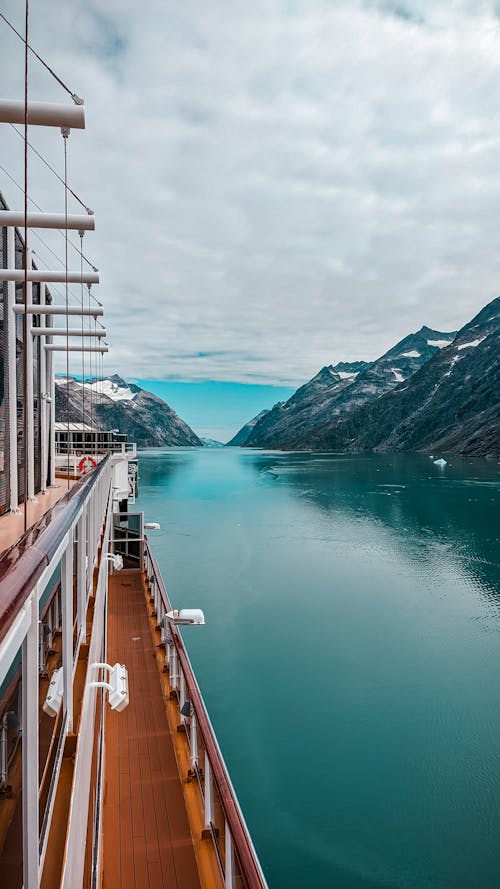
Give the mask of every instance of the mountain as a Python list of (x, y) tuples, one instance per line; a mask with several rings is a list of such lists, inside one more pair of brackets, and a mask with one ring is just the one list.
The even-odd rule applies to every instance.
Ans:
[(458, 332), (453, 342), (438, 352), (404, 384), (345, 417), (331, 421), (297, 443), (297, 447), (365, 451), (407, 451), (453, 452), (473, 456), (500, 456), (500, 298), (496, 298)]
[[(119, 375), (115, 374), (104, 379), (82, 382), (73, 378), (69, 379), (69, 419), (73, 422), (82, 422), (82, 407), (84, 407), (84, 422), (102, 430), (117, 429), (121, 432), (128, 434), (129, 441), (134, 442), (141, 447), (172, 446), (202, 446), (202, 443), (190, 427), (160, 398), (134, 384), (126, 383)], [(67, 420), (67, 379), (56, 378), (56, 420)]]
[(311, 380), (303, 386), (286, 402), (275, 407), (269, 414), (256, 424), (247, 441), (248, 446), (290, 449), (303, 446), (299, 442), (306, 441), (327, 423), (384, 394), (406, 380), (439, 351), (453, 341), (456, 332), (440, 332), (424, 326), (419, 331), (408, 335), (382, 356), (371, 363), (364, 362), (344, 363), (325, 367)]
[(258, 415), (246, 423), (226, 445), (227, 447), (232, 446), (239, 446), (241, 447), (245, 445), (255, 425), (265, 416), (269, 414), (269, 410), (262, 410)]
[(220, 448), (224, 447), (223, 442), (210, 438), (205, 438), (203, 437), (199, 439), (204, 447), (215, 448)]

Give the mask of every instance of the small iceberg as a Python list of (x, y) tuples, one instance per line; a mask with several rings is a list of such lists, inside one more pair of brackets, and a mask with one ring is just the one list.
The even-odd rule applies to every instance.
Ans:
[(440, 458), (433, 461), (435, 466), (436, 465), (442, 467), (446, 466), (447, 465), (447, 461), (442, 458)]

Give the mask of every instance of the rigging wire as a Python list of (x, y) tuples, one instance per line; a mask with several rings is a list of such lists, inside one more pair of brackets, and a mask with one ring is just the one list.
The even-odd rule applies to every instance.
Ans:
[[(28, 145), (33, 152), (55, 176), (62, 184), (64, 184), (68, 191), (85, 210), (89, 215), (93, 215), (93, 211), (86, 205), (78, 195), (69, 185), (65, 184), (63, 179), (59, 174), (37, 149), (30, 143)], [(22, 137), (22, 134), (15, 125), (11, 123), (10, 125), (15, 132)]]
[(76, 104), (83, 104), (79, 96), (67, 86), (64, 82), (35, 50), (28, 42), (27, 39), (22, 36), (7, 18), (4, 14), (0, 12), (0, 17), (8, 26), (20, 39), (25, 45), (27, 55), (29, 50), (37, 59), (49, 72), (54, 78), (68, 93), (73, 99)]
[(23, 398), (24, 402), (23, 419), (24, 461), (24, 532), (26, 533), (28, 526), (28, 468), (29, 461), (28, 452), (28, 375), (31, 371), (28, 366), (28, 337), (29, 333), (28, 320), (28, 230), (27, 223), (28, 201), (28, 85), (29, 63), (28, 40), (29, 16), (29, 1), (25, 1), (25, 37), (24, 94), (24, 250), (24, 286), (23, 355)]
[[(0, 169), (12, 182), (21, 192), (25, 192), (23, 188), (2, 164), (0, 164)], [(43, 209), (33, 198), (29, 197), (28, 199), (31, 204), (42, 213), (45, 212)], [(91, 260), (87, 258), (84, 253), (84, 260), (96, 273), (98, 270)], [(79, 247), (75, 244), (68, 238), (69, 245), (79, 254)], [(63, 238), (65, 233), (59, 229), (55, 229)], [(93, 299), (99, 306), (103, 305), (94, 296)], [(37, 235), (42, 242), (47, 246), (41, 237)], [(62, 260), (58, 260), (62, 265)], [(36, 234), (36, 233), (33, 229), (33, 233)]]

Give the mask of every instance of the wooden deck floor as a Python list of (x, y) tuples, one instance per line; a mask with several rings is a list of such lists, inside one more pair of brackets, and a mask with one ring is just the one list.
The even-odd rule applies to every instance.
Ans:
[(128, 667), (130, 704), (122, 713), (106, 712), (105, 758), (106, 768), (103, 816), (103, 889), (199, 889), (200, 882), (180, 778), (167, 719), (140, 574), (121, 572), (110, 577), (108, 631), (108, 663), (122, 662)]

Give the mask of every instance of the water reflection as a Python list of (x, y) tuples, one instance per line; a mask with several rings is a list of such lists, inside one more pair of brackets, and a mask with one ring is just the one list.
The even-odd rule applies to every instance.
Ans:
[(500, 479), (497, 464), (487, 461), (452, 458), (446, 467), (436, 467), (428, 457), (403, 455), (378, 456), (257, 453), (245, 451), (240, 458), (245, 466), (251, 466), (263, 483), (286, 485), (301, 500), (318, 508), (334, 523), (341, 517), (354, 522), (353, 533), (363, 534), (360, 528), (356, 532), (356, 522), (378, 521), (388, 528), (415, 559), (453, 558), (460, 561), (464, 569), (474, 573), (487, 596), (500, 597), (499, 533)]

